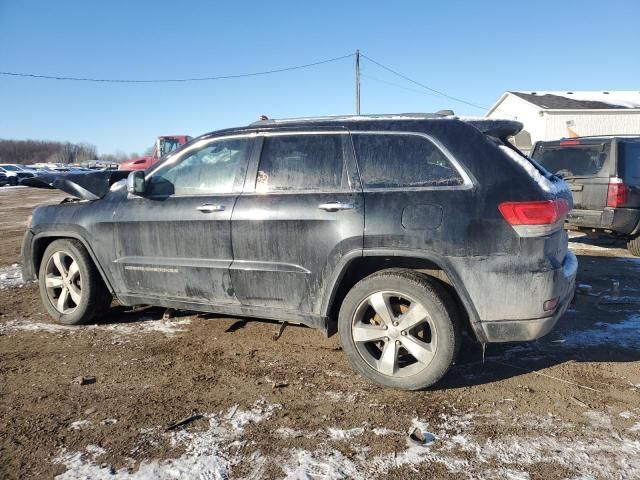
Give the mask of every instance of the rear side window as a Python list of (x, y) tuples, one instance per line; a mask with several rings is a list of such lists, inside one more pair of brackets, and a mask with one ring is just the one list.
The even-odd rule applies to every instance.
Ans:
[(306, 134), (300, 135), (266, 136), (264, 140), (256, 184), (256, 190), (260, 192), (296, 190), (336, 190), (348, 187), (344, 158), (344, 153), (348, 139), (347, 135), (329, 134)]
[(625, 183), (640, 184), (640, 142), (635, 143), (627, 142), (619, 143), (619, 169), (618, 167), (619, 174), (623, 179)]
[(441, 150), (427, 138), (419, 135), (403, 134), (364, 134), (352, 133), (353, 140), (362, 181), (365, 188), (389, 188), (443, 186), (453, 186), (463, 184), (463, 178)]
[(541, 145), (535, 152), (534, 159), (552, 173), (564, 178), (571, 177), (582, 177), (589, 176), (608, 177), (609, 175), (607, 166), (611, 148), (610, 144), (600, 143), (601, 144), (563, 145)]

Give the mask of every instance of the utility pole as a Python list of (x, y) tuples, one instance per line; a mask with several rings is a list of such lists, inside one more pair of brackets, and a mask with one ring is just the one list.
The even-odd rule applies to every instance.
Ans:
[(355, 55), (356, 60), (355, 61), (355, 79), (356, 83), (355, 88), (356, 88), (355, 92), (356, 106), (356, 115), (360, 115), (360, 53), (358, 48)]

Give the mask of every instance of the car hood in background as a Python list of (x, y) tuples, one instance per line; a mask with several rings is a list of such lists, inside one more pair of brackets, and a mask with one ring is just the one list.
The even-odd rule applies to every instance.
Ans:
[(84, 200), (96, 200), (105, 196), (108, 192), (112, 184), (127, 177), (130, 172), (118, 170), (107, 170), (101, 171), (76, 173), (58, 172), (49, 172), (40, 174), (36, 177), (23, 179), (20, 183), (26, 186), (38, 188), (58, 189), (64, 192)]

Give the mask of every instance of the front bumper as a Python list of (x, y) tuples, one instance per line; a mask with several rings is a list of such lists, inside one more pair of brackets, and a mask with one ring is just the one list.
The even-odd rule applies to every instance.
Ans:
[(486, 339), (489, 343), (500, 342), (532, 341), (545, 335), (550, 332), (569, 307), (573, 298), (575, 289), (575, 281), (578, 263), (576, 257), (572, 252), (568, 250), (560, 273), (553, 289), (558, 292), (560, 300), (555, 310), (550, 316), (523, 320), (500, 320), (479, 322)]

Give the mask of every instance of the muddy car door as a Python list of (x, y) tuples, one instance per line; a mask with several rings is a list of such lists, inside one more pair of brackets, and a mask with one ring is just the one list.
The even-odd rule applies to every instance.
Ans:
[(119, 278), (118, 287), (123, 290), (119, 295), (147, 298), (161, 297), (208, 304), (238, 303), (230, 284), (228, 269), (232, 259), (230, 220), (236, 199), (244, 180), (248, 159), (255, 140), (244, 135), (201, 140), (153, 170), (146, 176), (144, 196), (129, 195), (117, 209), (115, 227), (115, 272)]
[(298, 311), (304, 313), (319, 313), (323, 295), (337, 266), (349, 255), (361, 255), (364, 224), (364, 208), (361, 190), (354, 163), (351, 143), (346, 130), (264, 133), (261, 155), (255, 155), (248, 173), (244, 192), (238, 199), (232, 218), (232, 235), (234, 259), (230, 272), (236, 294), (244, 305)]

